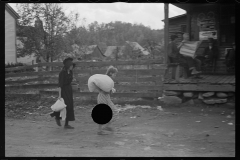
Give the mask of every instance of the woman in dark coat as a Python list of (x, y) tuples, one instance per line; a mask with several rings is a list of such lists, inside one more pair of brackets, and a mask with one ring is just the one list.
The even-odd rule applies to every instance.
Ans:
[[(73, 127), (68, 124), (70, 120), (71, 121), (74, 121), (75, 119), (73, 104), (73, 95), (71, 83), (73, 79), (73, 75), (72, 70), (75, 66), (75, 65), (72, 61), (74, 60), (71, 58), (66, 58), (63, 62), (64, 66), (62, 70), (59, 74), (59, 97), (57, 98), (63, 98), (66, 105), (66, 116), (64, 128), (68, 129), (72, 129), (75, 127)], [(61, 117), (60, 116), (60, 112), (53, 112), (51, 115), (52, 117), (55, 116), (55, 119), (58, 126), (61, 126), (61, 122), (60, 121)]]

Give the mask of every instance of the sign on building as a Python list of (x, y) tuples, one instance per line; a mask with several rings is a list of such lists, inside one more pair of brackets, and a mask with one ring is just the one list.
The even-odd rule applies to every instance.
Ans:
[(199, 34), (199, 39), (200, 41), (204, 40), (208, 40), (208, 38), (218, 39), (217, 38), (217, 31), (215, 30), (213, 31), (200, 31)]

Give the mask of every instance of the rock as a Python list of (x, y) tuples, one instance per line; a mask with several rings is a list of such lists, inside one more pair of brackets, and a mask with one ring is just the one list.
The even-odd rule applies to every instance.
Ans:
[(124, 145), (126, 143), (122, 142), (118, 141), (120, 142), (115, 142), (115, 144), (120, 145)]
[(178, 98), (180, 97), (172, 96), (164, 96), (159, 99), (164, 102), (166, 104), (178, 104), (182, 103), (182, 99)]
[(231, 103), (229, 102), (225, 104), (232, 107), (235, 107), (235, 103)]
[(213, 99), (209, 99), (207, 100), (203, 100), (204, 103), (209, 104), (215, 104), (215, 100)]
[(219, 92), (218, 94), (217, 92), (217, 97), (222, 98), (227, 98), (229, 96), (225, 93)]
[(194, 94), (191, 92), (185, 92), (183, 93), (184, 97), (188, 97), (189, 98), (193, 97)]
[(228, 97), (231, 97), (235, 95), (235, 93), (230, 92), (229, 94), (228, 92)]
[(190, 101), (185, 102), (185, 104), (194, 105), (194, 103), (193, 99), (188, 100)]
[(166, 96), (176, 96), (182, 94), (180, 92), (170, 91), (165, 91), (162, 93)]
[(162, 107), (161, 106), (157, 106), (157, 109), (161, 111), (163, 111)]
[(144, 150), (147, 150), (145, 151), (150, 150), (151, 150), (151, 147), (145, 147)]
[(174, 132), (170, 132), (163, 134), (168, 137), (172, 137), (174, 134)]
[(216, 93), (212, 92), (208, 92), (201, 95), (204, 97), (210, 97), (214, 95)]
[(233, 125), (233, 123), (228, 123), (228, 125)]
[(198, 99), (193, 99), (194, 104), (202, 104), (202, 100)]
[(233, 118), (231, 117), (233, 116), (229, 115), (225, 118)]
[(222, 104), (222, 103), (226, 103), (227, 101), (227, 99), (215, 99), (215, 103)]
[(204, 99), (201, 92), (200, 94), (199, 92), (198, 97), (198, 99), (203, 100)]

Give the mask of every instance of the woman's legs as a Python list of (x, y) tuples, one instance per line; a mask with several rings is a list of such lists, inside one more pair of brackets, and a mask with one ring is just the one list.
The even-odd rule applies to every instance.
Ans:
[(108, 103), (108, 105), (111, 107), (113, 114), (112, 118), (109, 123), (107, 123), (104, 129), (111, 131), (114, 130), (110, 127), (113, 122), (115, 122), (118, 116), (118, 112), (116, 107), (111, 100), (109, 96)]
[(74, 127), (73, 127), (68, 124), (69, 122), (66, 118), (64, 128), (69, 129), (74, 129)]
[(60, 112), (54, 112), (50, 114), (51, 117), (55, 117), (55, 120), (58, 126), (61, 126), (61, 121), (60, 123), (61, 117), (60, 116)]
[(191, 72), (191, 74), (195, 74), (199, 73), (196, 68), (198, 68), (196, 66), (198, 65), (194, 64), (197, 62), (198, 63), (201, 61), (195, 61), (193, 58), (189, 57), (185, 57), (185, 59), (188, 65), (189, 69)]
[(194, 60), (195, 62), (197, 71), (201, 71), (201, 67), (202, 63), (200, 60), (195, 58)]

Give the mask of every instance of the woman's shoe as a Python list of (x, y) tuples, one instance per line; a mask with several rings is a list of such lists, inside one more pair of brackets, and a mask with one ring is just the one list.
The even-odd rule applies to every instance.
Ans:
[(73, 129), (75, 128), (69, 125), (65, 125), (64, 128), (67, 129)]
[(111, 127), (106, 127), (102, 129), (109, 131), (113, 131), (113, 128)]
[(61, 125), (60, 119), (55, 118), (55, 120), (58, 126), (62, 126)]
[(52, 117), (56, 116), (54, 114), (54, 112), (49, 115)]

